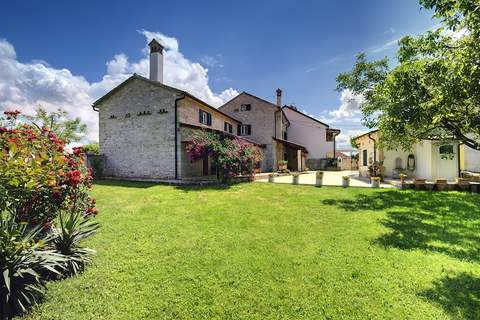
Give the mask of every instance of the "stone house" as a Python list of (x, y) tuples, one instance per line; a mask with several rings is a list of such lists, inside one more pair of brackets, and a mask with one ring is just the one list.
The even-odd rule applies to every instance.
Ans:
[(265, 100), (247, 92), (243, 92), (219, 108), (222, 111), (240, 120), (245, 128), (241, 133), (256, 141), (265, 145), (265, 158), (261, 168), (265, 171), (275, 171), (278, 166), (278, 161), (283, 160), (288, 161), (288, 169), (301, 172), (307, 168), (314, 169), (319, 169), (326, 158), (335, 156), (335, 138), (341, 131), (337, 129), (332, 129), (326, 124), (299, 111), (293, 106), (282, 106), (282, 90), (277, 89), (276, 94), (277, 99), (276, 104)]
[(290, 170), (300, 171), (304, 169), (306, 158), (308, 152), (305, 146), (287, 140), (287, 134), (290, 123), (281, 106), (281, 96), (282, 92), (279, 88), (277, 91), (277, 105), (247, 92), (243, 92), (219, 108), (219, 110), (243, 122), (238, 128), (238, 132), (240, 136), (247, 137), (265, 146), (264, 159), (260, 167), (264, 171), (272, 171), (276, 170), (279, 160), (288, 160), (288, 166)]
[(206, 158), (201, 161), (191, 162), (186, 151), (186, 145), (196, 130), (205, 130), (217, 132), (229, 136), (235, 136), (237, 128), (241, 125), (240, 121), (184, 91), (163, 84), (163, 48), (155, 39), (150, 44), (150, 79), (135, 74), (93, 103), (93, 107), (99, 114), (99, 137), (100, 153), (105, 157), (104, 176), (136, 179), (185, 179), (195, 177), (211, 178), (216, 177), (216, 168), (212, 167), (211, 159)]

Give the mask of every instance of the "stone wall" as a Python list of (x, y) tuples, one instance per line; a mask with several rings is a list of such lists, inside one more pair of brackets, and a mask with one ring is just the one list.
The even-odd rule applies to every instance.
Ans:
[(175, 143), (174, 102), (178, 95), (177, 91), (169, 88), (160, 86), (137, 79), (133, 79), (98, 106), (99, 110), (99, 129), (100, 151), (106, 158), (106, 163), (104, 172), (105, 176), (130, 178), (171, 179), (175, 177)]

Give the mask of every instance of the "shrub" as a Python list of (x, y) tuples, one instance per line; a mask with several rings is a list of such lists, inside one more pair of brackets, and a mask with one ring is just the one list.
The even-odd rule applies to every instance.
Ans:
[(90, 260), (95, 251), (81, 246), (81, 241), (95, 234), (100, 225), (97, 222), (93, 221), (90, 217), (82, 215), (77, 212), (72, 213), (66, 212), (61, 212), (58, 216), (56, 223), (57, 228), (54, 232), (54, 236), (51, 242), (58, 253), (64, 255), (66, 259), (63, 268), (66, 276), (78, 274), (79, 272), (83, 271), (85, 266)]
[(64, 261), (64, 257), (50, 250), (45, 250), (44, 245), (48, 242), (48, 238), (38, 239), (42, 230), (41, 226), (37, 226), (29, 230), (26, 223), (18, 222), (15, 216), (7, 213), (0, 214), (0, 270), (1, 274), (0, 279), (0, 314), (2, 319), (9, 319), (14, 316), (26, 312), (29, 307), (37, 304), (44, 294), (44, 282), (42, 278), (42, 274), (51, 272), (58, 273), (58, 271)]
[(91, 174), (84, 164), (84, 151), (80, 148), (74, 148), (72, 153), (67, 153), (65, 149), (65, 142), (58, 138), (53, 132), (46, 128), (40, 129), (27, 125), (16, 125), (16, 117), (20, 113), (16, 112), (5, 112), (7, 119), (7, 126), (3, 127), (0, 122), (0, 211), (6, 211), (15, 215), (18, 221), (26, 221), (32, 225), (42, 224), (47, 229), (60, 211), (66, 209), (72, 211), (86, 211), (94, 208), (94, 203), (87, 193), (91, 185)]
[(194, 134), (187, 148), (190, 161), (197, 161), (202, 159), (207, 156), (210, 156), (215, 166), (221, 170), (222, 179), (225, 180), (230, 177), (241, 175), (253, 175), (255, 167), (262, 159), (262, 154), (259, 148), (253, 144), (239, 138), (233, 138), (222, 136), (218, 134), (204, 131), (199, 131)]
[(98, 155), (99, 153), (99, 144), (97, 143), (92, 143), (81, 146), (86, 154), (93, 154)]

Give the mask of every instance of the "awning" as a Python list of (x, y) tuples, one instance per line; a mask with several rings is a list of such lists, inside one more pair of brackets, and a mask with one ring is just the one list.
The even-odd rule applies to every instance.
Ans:
[(273, 137), (272, 137), (274, 140), (278, 142), (283, 144), (285, 146), (292, 148), (292, 149), (301, 150), (306, 153), (308, 153), (307, 148), (303, 146), (286, 140), (280, 139)]

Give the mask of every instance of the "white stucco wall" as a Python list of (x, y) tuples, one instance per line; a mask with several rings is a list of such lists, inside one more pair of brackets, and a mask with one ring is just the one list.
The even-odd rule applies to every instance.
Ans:
[(465, 146), (464, 149), (464, 170), (466, 170), (476, 172), (480, 172), (480, 151), (475, 150), (469, 147)]
[[(407, 170), (408, 155), (413, 154), (415, 159), (415, 171), (406, 171), (409, 176), (422, 179), (433, 180), (441, 178), (452, 180), (458, 177), (459, 168), (458, 165), (458, 145), (453, 143), (454, 155), (453, 159), (442, 159), (439, 152), (440, 146), (434, 142), (425, 140), (415, 145), (411, 151), (393, 150), (377, 150), (377, 159), (382, 160), (385, 168), (385, 176), (389, 178), (393, 176), (393, 170), (396, 169), (396, 159), (401, 158), (401, 168)], [(363, 150), (367, 150), (367, 157), (373, 159), (373, 141), (363, 136), (359, 148), (359, 171), (362, 176), (368, 176), (368, 166), (363, 166)]]
[(308, 151), (308, 159), (315, 159), (326, 158), (328, 152), (333, 153), (333, 142), (326, 142), (326, 126), (306, 117), (299, 113), (288, 108), (283, 108), (284, 111), (290, 123), (290, 127), (288, 129), (288, 140), (306, 147)]

